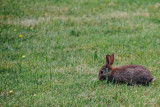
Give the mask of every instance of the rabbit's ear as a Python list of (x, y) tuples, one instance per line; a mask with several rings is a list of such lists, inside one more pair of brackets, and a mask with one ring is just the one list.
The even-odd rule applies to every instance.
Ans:
[(106, 55), (106, 62), (107, 68), (109, 68), (111, 63), (110, 64), (111, 58), (111, 56), (110, 55)]
[(114, 53), (113, 55), (112, 53), (111, 58), (110, 64), (112, 65), (114, 62)]

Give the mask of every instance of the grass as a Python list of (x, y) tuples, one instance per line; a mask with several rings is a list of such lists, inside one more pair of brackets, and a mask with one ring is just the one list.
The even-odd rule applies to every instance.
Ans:
[[(160, 4), (159, 0), (110, 0), (29, 0), (2, 0), (0, 4), (0, 69), (0, 105), (3, 106), (80, 106), (145, 106), (160, 106), (160, 87), (159, 89), (160, 81), (160, 59), (159, 61), (160, 53)], [(106, 82), (98, 81), (97, 75), (100, 68), (105, 62), (105, 55), (115, 53), (115, 59), (114, 66), (120, 66), (128, 64), (139, 64), (148, 68), (156, 79), (157, 80), (148, 86), (136, 86), (118, 85), (106, 84)], [(19, 37), (20, 34), (24, 37)]]

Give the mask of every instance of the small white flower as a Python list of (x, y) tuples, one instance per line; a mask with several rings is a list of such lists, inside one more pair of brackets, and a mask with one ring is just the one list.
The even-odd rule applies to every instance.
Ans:
[(14, 91), (10, 90), (9, 93), (12, 93)]

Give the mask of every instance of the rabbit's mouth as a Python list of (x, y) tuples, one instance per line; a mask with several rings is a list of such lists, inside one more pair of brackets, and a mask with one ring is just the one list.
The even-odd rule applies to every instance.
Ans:
[(104, 80), (106, 80), (106, 76), (103, 76), (99, 79), (103, 81)]

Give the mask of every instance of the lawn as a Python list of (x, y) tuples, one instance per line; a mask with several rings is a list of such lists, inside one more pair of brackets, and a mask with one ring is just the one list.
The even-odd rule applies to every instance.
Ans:
[[(160, 0), (1, 0), (0, 3), (0, 105), (3, 106), (116, 106), (139, 106), (137, 107), (146, 106), (160, 106), (160, 25)], [(105, 65), (105, 55), (115, 53), (115, 59), (114, 66), (120, 66), (130, 64), (137, 64), (142, 65), (149, 69), (156, 80), (148, 86), (128, 86), (125, 84), (120, 85), (106, 84), (106, 81), (99, 81), (97, 75), (99, 70), (104, 63)]]

